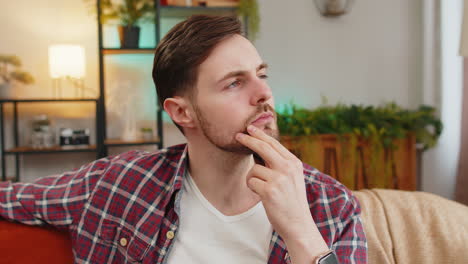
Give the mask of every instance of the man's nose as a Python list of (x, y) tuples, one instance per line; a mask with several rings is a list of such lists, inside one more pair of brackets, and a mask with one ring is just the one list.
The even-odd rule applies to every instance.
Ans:
[(266, 81), (264, 79), (256, 78), (252, 83), (252, 91), (251, 100), (250, 104), (255, 106), (261, 103), (263, 103), (267, 101), (272, 97), (272, 93), (270, 88)]

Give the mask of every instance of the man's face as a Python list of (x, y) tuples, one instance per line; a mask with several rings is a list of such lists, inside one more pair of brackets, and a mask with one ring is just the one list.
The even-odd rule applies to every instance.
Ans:
[(200, 65), (199, 69), (195, 95), (192, 101), (193, 108), (197, 116), (198, 126), (209, 142), (223, 150), (232, 152), (249, 154), (253, 152), (241, 144), (235, 139), (235, 135), (240, 132), (245, 133), (248, 125), (253, 125), (261, 129), (271, 136), (278, 138), (279, 134), (276, 122), (276, 114), (274, 110), (274, 103), (271, 90), (266, 81), (267, 66), (263, 62), (253, 45), (246, 39), (239, 35), (235, 35), (219, 43), (207, 59)]

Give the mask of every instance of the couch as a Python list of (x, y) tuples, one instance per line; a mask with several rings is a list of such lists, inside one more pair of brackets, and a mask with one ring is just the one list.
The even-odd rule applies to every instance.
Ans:
[[(369, 263), (374, 264), (401, 263), (421, 264), (434, 263), (468, 263), (468, 207), (429, 193), (373, 189), (354, 192), (361, 204), (364, 227), (368, 239), (369, 255)], [(0, 264), (31, 263), (41, 263), (56, 264), (73, 263), (73, 255), (71, 249), (71, 242), (67, 233), (50, 228), (28, 226), (0, 220)]]
[(451, 263), (468, 263), (468, 207), (433, 194), (421, 192), (414, 192), (391, 190), (374, 189), (370, 190), (362, 190), (355, 193), (361, 205), (363, 222), (368, 242), (369, 263), (383, 264), (392, 263), (406, 263), (417, 264), (440, 263), (446, 264)]

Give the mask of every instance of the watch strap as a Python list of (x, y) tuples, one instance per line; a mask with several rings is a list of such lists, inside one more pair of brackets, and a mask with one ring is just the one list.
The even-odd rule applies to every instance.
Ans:
[(330, 250), (318, 256), (315, 261), (314, 264), (339, 264), (339, 262), (334, 250)]

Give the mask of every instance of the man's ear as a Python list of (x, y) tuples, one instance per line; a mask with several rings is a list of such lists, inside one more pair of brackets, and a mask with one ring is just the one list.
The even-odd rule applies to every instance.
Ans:
[(186, 99), (177, 95), (176, 97), (167, 98), (163, 104), (164, 109), (175, 123), (182, 127), (191, 128), (195, 127), (195, 123), (193, 119), (193, 116)]

